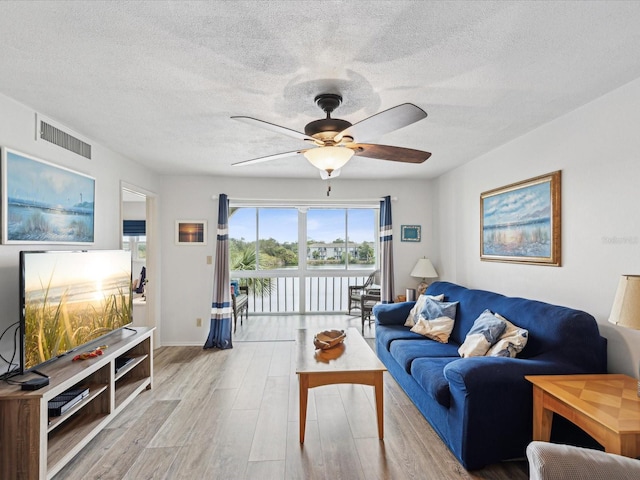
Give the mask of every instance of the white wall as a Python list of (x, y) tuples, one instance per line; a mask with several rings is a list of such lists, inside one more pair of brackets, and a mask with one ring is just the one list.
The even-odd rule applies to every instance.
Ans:
[[(213, 279), (213, 265), (207, 265), (206, 259), (208, 255), (215, 257), (215, 243), (218, 202), (211, 198), (225, 192), (230, 198), (273, 199), (326, 199), (326, 183), (319, 178), (315, 180), (239, 179), (238, 178), (186, 177), (162, 177), (163, 212), (161, 225), (163, 250), (162, 263), (162, 345), (203, 345), (208, 333)], [(435, 256), (431, 225), (432, 186), (430, 181), (350, 181), (337, 179), (332, 182), (331, 199), (370, 199), (389, 195), (398, 199), (392, 203), (392, 215), (394, 230), (395, 293), (403, 293), (406, 287), (415, 287), (419, 282), (408, 275), (419, 256)], [(206, 246), (176, 246), (174, 240), (175, 220), (208, 220), (208, 242)], [(400, 224), (422, 224), (422, 241), (418, 243), (400, 242)], [(203, 327), (196, 327), (196, 318), (203, 318)]]
[[(158, 191), (158, 177), (146, 168), (107, 149), (89, 139), (92, 146), (92, 159), (89, 160), (50, 143), (35, 140), (36, 112), (32, 109), (0, 94), (0, 146), (10, 148), (35, 157), (91, 176), (96, 178), (95, 211), (95, 244), (82, 248), (101, 249), (120, 249), (121, 216), (120, 211), (120, 181), (125, 181), (145, 188), (150, 191)], [(63, 250), (78, 249), (78, 246), (58, 244), (18, 245), (0, 245), (0, 333), (11, 324), (19, 321), (19, 275), (18, 271), (19, 251), (24, 250)], [(0, 352), (7, 359), (13, 351), (13, 335), (7, 333), (0, 345)], [(81, 128), (69, 124), (68, 128), (82, 135)], [(6, 368), (5, 362), (0, 359), (0, 373)], [(37, 112), (47, 116), (47, 112)]]
[[(608, 338), (609, 371), (637, 376), (640, 357), (640, 332), (613, 326), (607, 322), (620, 274), (640, 274), (640, 189), (640, 133), (640, 80), (637, 80), (579, 109), (481, 157), (437, 179), (434, 214), (434, 227), (437, 231), (441, 277), (470, 287), (486, 289), (513, 296), (532, 298), (585, 310), (597, 319), (602, 334)], [(479, 261), (480, 218), (479, 199), (482, 192), (557, 170), (562, 170), (562, 267), (554, 267), (485, 262)]]

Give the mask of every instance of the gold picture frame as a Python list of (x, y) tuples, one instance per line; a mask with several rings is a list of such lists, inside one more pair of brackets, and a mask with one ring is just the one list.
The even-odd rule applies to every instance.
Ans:
[(504, 262), (553, 266), (561, 266), (561, 170), (550, 173), (485, 192), (480, 194), (480, 257), (482, 261)]

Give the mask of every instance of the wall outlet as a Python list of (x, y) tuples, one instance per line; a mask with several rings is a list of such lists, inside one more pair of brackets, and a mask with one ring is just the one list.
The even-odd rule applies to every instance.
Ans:
[(212, 263), (212, 256), (207, 256), (207, 264), (211, 265)]
[(201, 318), (197, 318), (196, 321), (196, 325), (197, 327), (201, 327), (202, 325), (202, 320)]

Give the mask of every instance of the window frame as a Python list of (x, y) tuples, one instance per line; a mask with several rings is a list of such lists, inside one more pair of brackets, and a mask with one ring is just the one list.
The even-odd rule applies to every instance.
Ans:
[[(307, 272), (316, 275), (320, 272), (335, 274), (348, 274), (373, 271), (380, 268), (379, 235), (380, 209), (379, 202), (374, 203), (369, 200), (333, 203), (308, 203), (297, 201), (280, 201), (276, 203), (268, 201), (250, 201), (230, 200), (229, 209), (255, 208), (255, 240), (250, 240), (255, 242), (256, 266), (255, 270), (231, 270), (232, 276), (237, 277), (247, 276), (247, 272), (251, 272), (256, 276), (269, 276), (268, 272), (277, 272), (282, 276), (296, 276), (305, 277)], [(375, 260), (374, 264), (361, 268), (349, 268), (348, 260), (344, 265), (337, 268), (309, 268), (307, 264), (307, 214), (310, 209), (343, 209), (347, 211), (351, 209), (368, 209), (374, 211), (374, 223), (373, 227), (374, 239), (373, 245)], [(260, 236), (259, 221), (260, 209), (268, 208), (294, 208), (298, 210), (298, 268), (289, 268), (259, 269), (259, 248)], [(345, 216), (345, 238), (348, 238), (348, 212)], [(229, 231), (229, 238), (231, 241), (231, 231)]]

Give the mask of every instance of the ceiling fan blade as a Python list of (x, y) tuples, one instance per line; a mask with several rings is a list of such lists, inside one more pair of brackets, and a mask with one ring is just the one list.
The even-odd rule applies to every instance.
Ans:
[(404, 127), (427, 117), (427, 113), (423, 110), (415, 105), (409, 103), (405, 103), (378, 113), (359, 122), (349, 127), (338, 134), (333, 140), (338, 143), (345, 135), (359, 141), (368, 141), (376, 139), (387, 133)]
[(241, 116), (232, 116), (231, 118), (242, 122), (272, 131), (278, 133), (282, 134), (305, 141), (307, 141), (315, 143), (315, 139), (303, 133), (284, 127), (264, 121), (249, 117)]
[(299, 150), (270, 155), (268, 156), (260, 157), (252, 159), (234, 163), (233, 162), (232, 166), (243, 166), (250, 165), (267, 161), (293, 156), (304, 153), (308, 149), (302, 149), (304, 150)]
[(422, 163), (430, 157), (432, 153), (408, 148), (391, 146), (374, 144), (366, 144), (358, 143), (347, 145), (355, 150), (355, 155), (369, 158), (385, 160), (408, 163)]

